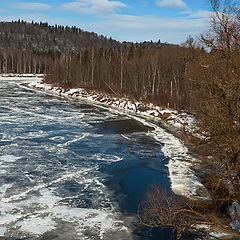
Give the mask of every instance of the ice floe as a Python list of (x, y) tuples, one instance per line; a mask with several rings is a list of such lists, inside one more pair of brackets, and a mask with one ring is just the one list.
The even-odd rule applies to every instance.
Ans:
[(89, 135), (89, 133), (86, 133), (82, 134), (82, 136), (76, 138), (68, 141), (63, 144), (58, 144), (59, 147), (65, 147), (73, 143), (75, 143), (83, 139)]
[(4, 226), (0, 226), (0, 237), (4, 237), (5, 233), (7, 232), (7, 228)]
[[(15, 231), (14, 236), (29, 237), (37, 236), (56, 231), (59, 233), (59, 228), (64, 228), (70, 223), (73, 229), (73, 231), (67, 233), (63, 232), (62, 234), (72, 239), (75, 234), (76, 234), (77, 239), (93, 239), (94, 236), (101, 239), (111, 239), (106, 236), (116, 236), (116, 240), (119, 234), (123, 234), (125, 237), (121, 239), (130, 239), (131, 235), (129, 230), (120, 218), (120, 214), (114, 209), (107, 207), (99, 209), (95, 208), (74, 207), (64, 203), (64, 199), (56, 191), (55, 184), (63, 182), (68, 179), (79, 179), (80, 183), (85, 185), (86, 189), (85, 192), (93, 184), (94, 188), (107, 199), (108, 193), (104, 191), (105, 186), (102, 184), (100, 179), (95, 178), (91, 178), (92, 169), (86, 169), (76, 172), (70, 172), (46, 185), (46, 184), (39, 185), (31, 189), (34, 192), (38, 192), (38, 194), (29, 194), (30, 192), (25, 192), (16, 196), (7, 197), (1, 199), (1, 204), (0, 209), (1, 213), (0, 218), (0, 236), (7, 236), (8, 232), (8, 228), (14, 226), (12, 231)], [(2, 187), (2, 192), (6, 191), (11, 185)], [(100, 201), (100, 195), (96, 196), (96, 201)]]
[(98, 153), (99, 154), (92, 155), (94, 156), (92, 157), (98, 161), (114, 162), (117, 162), (122, 160), (122, 157), (111, 155)]
[(4, 163), (5, 162), (9, 163), (14, 162), (22, 158), (23, 157), (17, 157), (13, 155), (2, 155), (4, 156), (0, 156), (0, 165)]

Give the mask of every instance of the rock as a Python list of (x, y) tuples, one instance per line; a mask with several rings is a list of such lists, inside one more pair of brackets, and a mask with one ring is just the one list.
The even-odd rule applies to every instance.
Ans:
[(143, 112), (147, 110), (147, 107), (145, 105), (141, 104), (139, 104), (138, 109), (140, 112)]
[(167, 120), (171, 115), (171, 113), (166, 112), (162, 114), (162, 118), (163, 120)]
[(231, 218), (232, 221), (231, 221), (230, 225), (232, 228), (233, 229), (240, 232), (240, 204), (237, 202), (233, 202), (230, 208), (229, 209), (230, 214)]

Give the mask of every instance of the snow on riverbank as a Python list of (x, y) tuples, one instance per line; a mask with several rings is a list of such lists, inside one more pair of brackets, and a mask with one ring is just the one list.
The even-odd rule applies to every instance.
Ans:
[(29, 86), (40, 90), (60, 96), (67, 97), (80, 100), (84, 99), (92, 102), (104, 107), (110, 107), (115, 110), (120, 111), (130, 115), (130, 116), (146, 125), (152, 126), (156, 130), (151, 133), (153, 137), (164, 145), (162, 150), (166, 157), (170, 159), (168, 167), (172, 190), (177, 194), (179, 194), (193, 198), (204, 197), (208, 198), (208, 196), (198, 196), (198, 189), (205, 190), (204, 186), (202, 184), (191, 168), (197, 163), (196, 159), (191, 156), (187, 148), (182, 141), (172, 135), (162, 128), (153, 123), (151, 123), (145, 119), (149, 119), (159, 121), (163, 121), (176, 128), (191, 132), (194, 130), (195, 120), (192, 115), (174, 110), (161, 108), (152, 104), (144, 104), (141, 102), (135, 102), (122, 98), (118, 98), (97, 93), (97, 92), (91, 92), (81, 88), (71, 89), (64, 89), (60, 87), (53, 87), (52, 85), (43, 83), (41, 80), (36, 80), (29, 84)]
[(21, 80), (26, 79), (34, 81), (34, 80), (39, 79), (41, 79), (45, 76), (42, 74), (19, 74), (9, 73), (7, 74), (1, 74), (0, 76), (0, 80)]
[(54, 87), (49, 84), (45, 84), (41, 81), (35, 81), (30, 84), (30, 86), (44, 91), (53, 93), (60, 96), (73, 98), (76, 99), (84, 99), (96, 102), (106, 106), (109, 106), (117, 109), (126, 111), (130, 113), (134, 113), (142, 115), (142, 116), (151, 118), (153, 120), (162, 120), (168, 124), (177, 128), (178, 129), (184, 130), (189, 132), (193, 132), (196, 124), (194, 116), (188, 113), (175, 111), (177, 110), (163, 108), (156, 106), (152, 104), (145, 104), (142, 102), (136, 101), (134, 102), (128, 99), (124, 98), (120, 98), (114, 97), (107, 95), (102, 94), (92, 91), (88, 91), (82, 88), (64, 89), (60, 87)]

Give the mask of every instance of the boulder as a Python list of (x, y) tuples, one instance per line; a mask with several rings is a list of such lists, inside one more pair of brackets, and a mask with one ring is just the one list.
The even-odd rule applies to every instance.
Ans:
[(232, 228), (233, 229), (240, 232), (240, 204), (237, 202), (233, 202), (230, 208), (229, 207), (229, 212), (231, 217), (231, 221), (230, 225)]

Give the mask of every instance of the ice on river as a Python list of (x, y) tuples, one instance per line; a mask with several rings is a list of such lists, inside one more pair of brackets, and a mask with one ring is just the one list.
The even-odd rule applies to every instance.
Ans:
[(76, 104), (68, 104), (65, 100), (44, 96), (40, 93), (36, 93), (26, 88), (20, 88), (18, 83), (11, 81), (1, 81), (0, 86), (1, 99), (0, 114), (0, 201), (0, 236), (16, 238), (28, 238), (45, 237), (49, 239), (120, 239), (128, 239), (132, 237), (130, 231), (125, 225), (117, 205), (112, 199), (112, 192), (104, 185), (105, 175), (98, 170), (102, 165), (114, 162), (121, 161), (121, 157), (114, 154), (100, 153), (91, 153), (91, 147), (94, 141), (101, 143), (102, 135), (96, 133), (90, 134), (93, 127), (89, 121), (101, 121), (114, 115), (109, 113), (102, 114), (100, 110), (81, 106)]
[[(187, 165), (192, 159), (188, 157), (188, 151), (182, 142), (169, 133), (157, 126), (137, 117), (129, 116), (116, 111), (110, 111), (103, 107), (95, 106), (83, 101), (69, 101), (63, 98), (53, 97), (45, 93), (33, 91), (25, 85), (26, 79), (22, 82), (0, 80), (0, 87), (1, 100), (0, 111), (0, 235), (6, 238), (49, 239), (53, 240), (70, 239), (102, 239), (106, 240), (119, 239), (133, 239), (132, 226), (129, 222), (129, 215), (124, 213), (121, 203), (126, 199), (131, 202), (132, 210), (136, 208), (150, 184), (160, 183), (170, 191), (170, 181), (167, 167), (168, 161), (173, 190), (180, 190), (186, 195), (195, 193), (198, 182), (193, 173)], [(120, 181), (115, 187), (114, 182)], [(181, 174), (187, 174), (184, 179)], [(130, 179), (133, 174), (136, 179)], [(135, 216), (130, 215), (132, 221)], [(126, 179), (133, 180), (128, 183)], [(188, 161), (180, 163), (184, 159)]]

